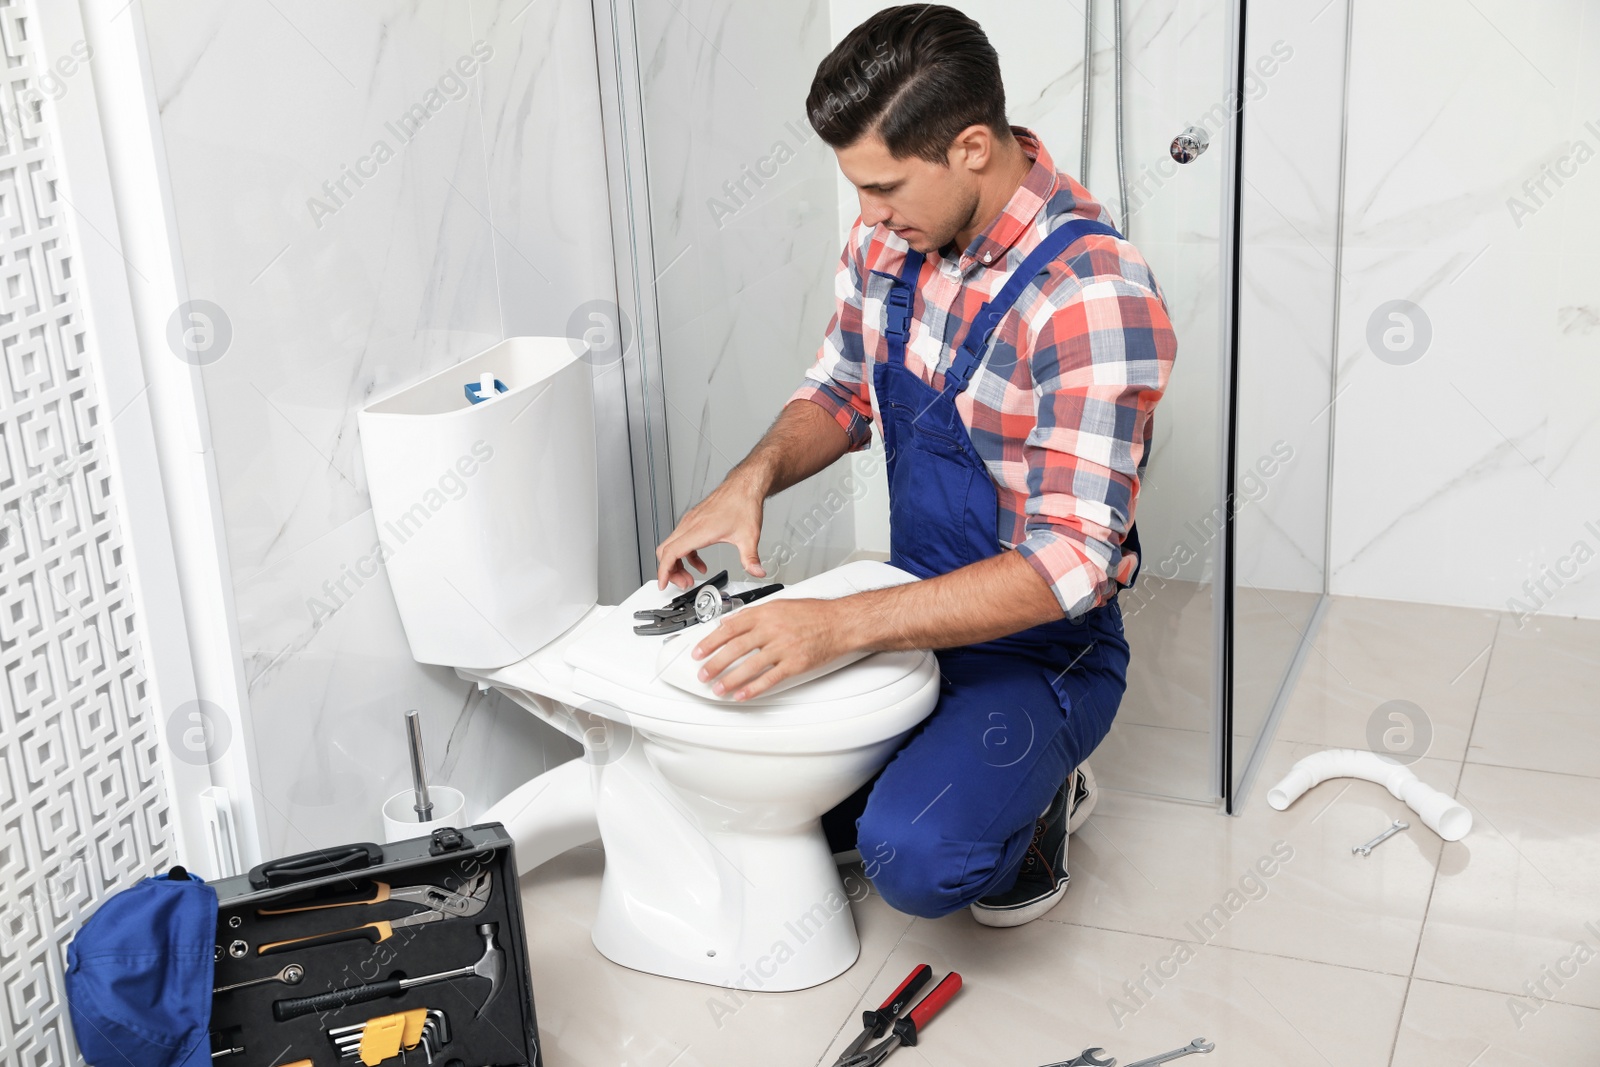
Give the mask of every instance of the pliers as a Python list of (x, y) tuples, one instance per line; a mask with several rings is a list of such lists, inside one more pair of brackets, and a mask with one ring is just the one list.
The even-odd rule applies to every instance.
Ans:
[[(919, 1032), (962, 986), (962, 979), (958, 973), (951, 972), (903, 1018), (899, 1017), (913, 995), (925, 985), (932, 976), (932, 968), (924, 963), (915, 968), (880, 1008), (863, 1012), (863, 1030), (839, 1056), (832, 1067), (876, 1067), (900, 1045), (917, 1045)], [(878, 1044), (866, 1047), (867, 1042), (883, 1035), (892, 1026), (893, 1032)]]
[[(485, 908), (491, 896), (492, 876), (490, 871), (480, 871), (461, 886), (459, 893), (447, 894), (455, 899), (441, 902), (436, 906), (398, 918), (376, 921), (353, 928), (299, 937), (258, 946), (256, 951), (260, 956), (352, 940), (366, 940), (376, 945), (391, 938), (396, 930), (450, 919), (472, 917)], [(335, 903), (327, 906), (336, 907), (380, 902), (373, 900), (358, 900)], [(319, 910), (318, 906), (288, 909), (286, 911)]]
[(317, 895), (287, 901), (291, 906), (257, 909), (257, 916), (287, 915), (308, 911), (399, 901), (415, 903), (450, 916), (462, 917), (474, 915), (480, 910), (489, 890), (490, 876), (486, 870), (469, 877), (456, 891), (429, 884), (397, 887), (381, 881), (368, 882), (371, 888), (362, 889), (350, 894), (333, 896)]
[(642, 623), (633, 627), (638, 635), (653, 636), (675, 633), (697, 623), (711, 622), (726, 612), (781, 590), (783, 586), (780, 582), (730, 596), (722, 590), (728, 580), (728, 572), (723, 570), (707, 580), (676, 596), (664, 607), (636, 611), (633, 616)]

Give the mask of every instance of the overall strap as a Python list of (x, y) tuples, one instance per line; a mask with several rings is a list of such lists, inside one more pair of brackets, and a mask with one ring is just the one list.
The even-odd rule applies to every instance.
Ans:
[(908, 249), (900, 276), (894, 278), (891, 288), (885, 299), (886, 307), (885, 336), (888, 342), (888, 362), (893, 365), (904, 365), (904, 361), (917, 283), (925, 258), (924, 254), (913, 249)]
[(1072, 244), (1082, 237), (1092, 234), (1122, 237), (1115, 228), (1097, 221), (1081, 218), (1073, 218), (1045, 236), (1014, 272), (999, 292), (978, 311), (951, 366), (945, 373), (945, 389), (958, 393), (965, 388), (970, 377), (982, 360), (992, 334), (1029, 285)]

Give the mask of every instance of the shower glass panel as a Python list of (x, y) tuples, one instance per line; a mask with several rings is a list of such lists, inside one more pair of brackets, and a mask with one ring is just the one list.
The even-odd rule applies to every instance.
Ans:
[[(1095, 12), (1088, 175), (1079, 177), (1152, 265), (1178, 337), (1178, 355), (1168, 389), (1156, 411), (1154, 439), (1136, 510), (1143, 557), (1139, 579), (1120, 599), (1132, 654), (1126, 695), (1110, 733), (1091, 759), (1096, 775), (1104, 786), (1186, 800), (1208, 801), (1220, 795), (1220, 671), (1224, 461), (1224, 281), (1227, 255), (1224, 206), (1233, 136), (1229, 105), (1231, 4), (1123, 4), (1122, 110), (1128, 213), (1122, 216), (1116, 161), (1116, 34), (1112, 4), (1101, 2)], [(984, 24), (1000, 51), (1013, 121), (1039, 130), (1064, 170), (1077, 172), (1082, 133), (1082, 48), (1072, 38), (1082, 25), (1083, 5), (993, 3), (961, 5)], [(1180, 166), (1169, 153), (1175, 135), (1197, 124), (1210, 136), (1206, 153)], [(1059, 26), (1057, 35), (1038, 35), (1042, 23)]]
[(1232, 657), (1233, 752), (1231, 771), (1236, 808), (1269, 751), (1276, 713), (1285, 706), (1298, 658), (1309, 653), (1327, 580), (1326, 551), (1335, 307), (1337, 287), (1347, 5), (1319, 0), (1251, 5), (1243, 58), (1254, 79), (1247, 97), (1244, 135), (1235, 443), (1235, 566)]
[[(832, 279), (840, 248), (834, 159), (806, 122), (804, 102), (816, 64), (831, 46), (826, 5), (794, 2), (736, 3), (731, 0), (635, 0), (633, 8), (657, 313), (672, 519), (678, 518), (711, 491), (760, 438), (814, 359), (832, 307)], [(836, 565), (855, 552), (854, 503), (862, 491), (850, 458), (768, 502), (760, 553), (775, 580), (792, 581)], [(743, 577), (736, 552), (719, 545), (704, 557), (713, 566)]]
[[(640, 126), (648, 194), (630, 200), (631, 226), (645, 225), (652, 260), (636, 267), (656, 297), (665, 433), (647, 427), (669, 458), (670, 475), (650, 479), (658, 497), (669, 482), (672, 516), (679, 516), (711, 490), (757, 440), (813, 360), (832, 309), (834, 270), (857, 204), (828, 150), (805, 123), (804, 101), (816, 64), (845, 33), (887, 3), (859, 0), (749, 4), (718, 0), (605, 0), (633, 30), (620, 51), (637, 56), (637, 98), (621, 119)], [(1121, 598), (1134, 655), (1124, 706), (1092, 764), (1106, 786), (1205, 803), (1222, 795), (1222, 568), (1226, 418), (1225, 287), (1228, 257), (1234, 23), (1232, 4), (1129, 4), (1123, 14), (1122, 96), (1128, 211), (1123, 218), (1116, 165), (1115, 28), (1108, 4), (1101, 4), (1093, 39), (1091, 160), (1086, 184), (1153, 265), (1179, 337), (1177, 366), (1156, 417), (1155, 437), (1136, 516), (1145, 554), (1140, 581)], [(1083, 140), (1083, 7), (1040, 0), (975, 0), (955, 4), (980, 22), (1000, 53), (1011, 121), (1038, 132), (1060, 169), (1077, 172)], [(887, 512), (881, 452), (860, 453), (769, 503), (762, 540), (762, 559), (779, 580), (793, 581), (851, 558), (887, 557)], [(1210, 136), (1209, 150), (1182, 167), (1168, 153), (1175, 135), (1197, 124)], [(718, 549), (709, 559), (739, 574), (732, 551)]]

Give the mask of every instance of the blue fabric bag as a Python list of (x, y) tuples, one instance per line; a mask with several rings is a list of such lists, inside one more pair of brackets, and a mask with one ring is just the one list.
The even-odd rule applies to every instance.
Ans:
[(92, 1067), (199, 1067), (212, 1063), (209, 1038), (218, 906), (216, 890), (177, 866), (168, 875), (146, 879), (106, 900), (84, 924), (69, 946), (65, 984), (72, 1024), (82, 1056)]

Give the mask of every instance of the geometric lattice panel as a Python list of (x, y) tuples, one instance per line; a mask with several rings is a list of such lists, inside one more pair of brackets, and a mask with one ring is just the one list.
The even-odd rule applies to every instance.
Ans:
[[(123, 546), (113, 502), (104, 428), (110, 417), (98, 400), (64, 203), (47, 128), (48, 97), (39, 92), (34, 12), (28, 0), (0, 0), (0, 135), (0, 443), (0, 1066), (35, 1067), (80, 1063), (68, 1022), (62, 981), (67, 941), (105, 896), (171, 864), (167, 801), (156, 761), (159, 731), (147, 694)], [(86, 74), (67, 91), (89, 92)]]

